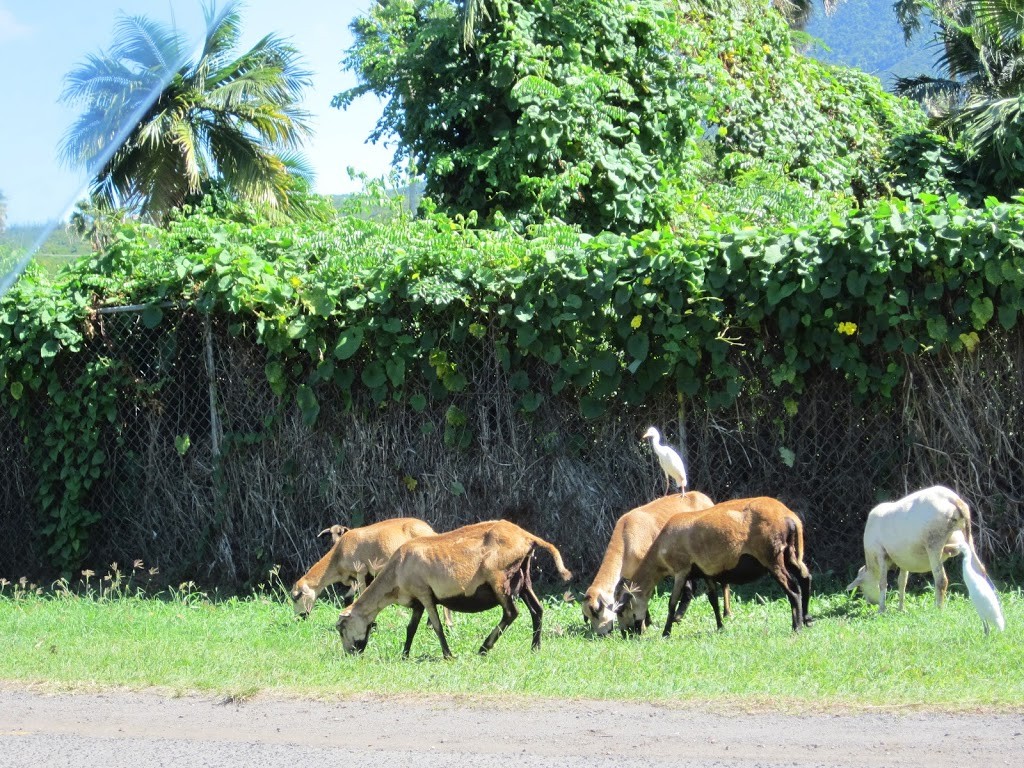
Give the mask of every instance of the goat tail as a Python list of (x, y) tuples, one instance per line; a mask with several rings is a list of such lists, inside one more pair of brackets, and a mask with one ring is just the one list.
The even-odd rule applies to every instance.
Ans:
[(971, 513), (968, 505), (957, 494), (952, 493), (950, 500), (956, 508), (960, 516), (964, 523), (964, 536), (973, 550), (973, 539)]
[(787, 561), (787, 565), (792, 567), (803, 576), (807, 576), (809, 573), (804, 562), (804, 544), (802, 524), (800, 520), (794, 516), (790, 521), (787, 529), (786, 542), (785, 546)]
[(564, 581), (568, 581), (572, 579), (573, 574), (565, 567), (559, 550), (552, 544), (536, 536), (531, 536), (534, 545), (545, 549), (551, 554), (557, 569)]

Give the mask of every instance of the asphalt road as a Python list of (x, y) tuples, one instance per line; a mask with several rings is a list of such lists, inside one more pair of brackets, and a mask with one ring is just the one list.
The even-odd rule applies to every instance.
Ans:
[(0, 686), (0, 766), (101, 766), (133, 768), (156, 766), (255, 766), (259, 768), (360, 765), (416, 768), (420, 766), (601, 768), (615, 766), (685, 765), (698, 767), (823, 766), (959, 768), (1024, 765), (1024, 714), (950, 714), (881, 711), (813, 714), (749, 713), (736, 709), (711, 712), (689, 706), (566, 700), (504, 700), (366, 696), (329, 701), (259, 697), (244, 702), (199, 696), (174, 697), (156, 692), (48, 693)]

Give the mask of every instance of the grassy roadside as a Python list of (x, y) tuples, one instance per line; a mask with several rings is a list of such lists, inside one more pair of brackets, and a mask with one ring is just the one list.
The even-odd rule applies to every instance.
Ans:
[[(637, 640), (591, 638), (584, 632), (578, 606), (553, 598), (546, 600), (542, 651), (530, 653), (529, 620), (525, 610), (486, 659), (474, 652), (497, 619), (497, 611), (476, 615), (457, 614), (448, 636), (457, 659), (443, 662), (435, 635), (424, 621), (408, 662), (399, 658), (408, 612), (395, 606), (384, 611), (363, 657), (345, 657), (334, 627), (338, 606), (321, 600), (308, 621), (298, 622), (276, 593), (262, 592), (246, 598), (214, 601), (191, 589), (177, 590), (156, 599), (120, 592), (34, 595), (8, 586), (0, 592), (0, 681), (58, 687), (160, 687), (179, 692), (197, 691), (244, 697), (264, 692), (323, 697), (367, 693), (452, 694), (594, 698), (735, 704), (777, 708), (912, 707), (957, 711), (985, 708), (1024, 709), (1024, 665), (1020, 664), (1024, 598), (1019, 590), (1001, 594), (1009, 630), (986, 637), (968, 599), (954, 594), (941, 614), (935, 611), (930, 592), (910, 596), (908, 610), (877, 616), (860, 600), (852, 601), (843, 593), (812, 598), (815, 625), (795, 636), (789, 631), (788, 604), (780, 600), (759, 601), (753, 592), (735, 602), (734, 617), (719, 634), (706, 599), (695, 600), (689, 614), (667, 642), (656, 630)], [(665, 612), (665, 596), (653, 604), (652, 614), (660, 624)]]

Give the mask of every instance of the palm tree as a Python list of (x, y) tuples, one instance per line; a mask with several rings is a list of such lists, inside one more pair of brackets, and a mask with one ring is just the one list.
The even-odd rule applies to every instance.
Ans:
[(128, 208), (157, 221), (200, 194), (204, 184), (215, 180), (240, 198), (275, 207), (287, 207), (290, 190), (305, 186), (295, 179), (308, 173), (297, 151), (310, 131), (306, 113), (296, 106), (310, 78), (293, 46), (271, 34), (239, 56), (234, 55), (241, 34), (240, 17), (231, 3), (218, 13), (212, 4), (204, 8), (208, 31), (199, 58), (189, 62), (184, 38), (173, 29), (142, 16), (123, 16), (117, 21), (114, 45), (105, 53), (90, 56), (66, 76), (62, 100), (86, 107), (62, 139), (62, 158), (70, 165), (88, 168), (93, 180), (91, 191), (97, 202), (109, 208)]
[(1014, 192), (1024, 184), (1024, 89), (1024, 0), (903, 0), (897, 7), (908, 34), (919, 28), (922, 11), (927, 11), (936, 24), (940, 54), (936, 60), (943, 77), (923, 76), (897, 79), (896, 92), (918, 99), (935, 119), (936, 126), (949, 135), (963, 139), (969, 156), (976, 162), (979, 177), (990, 179), (1007, 192)]

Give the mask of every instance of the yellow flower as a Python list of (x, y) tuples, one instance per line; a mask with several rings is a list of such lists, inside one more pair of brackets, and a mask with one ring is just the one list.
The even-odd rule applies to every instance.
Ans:
[(637, 329), (641, 326), (642, 322), (642, 317), (639, 315), (635, 315), (632, 319), (630, 324), (632, 329)]
[(301, 284), (301, 279), (297, 276), (293, 276), (289, 281), (293, 288), (299, 288)]
[(837, 332), (844, 335), (854, 335), (858, 331), (858, 327), (856, 323), (843, 321), (837, 324)]

